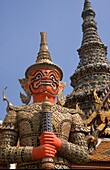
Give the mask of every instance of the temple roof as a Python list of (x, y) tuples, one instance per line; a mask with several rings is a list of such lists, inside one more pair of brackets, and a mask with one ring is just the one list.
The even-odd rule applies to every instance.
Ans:
[(110, 138), (108, 141), (107, 139), (102, 141), (101, 142), (97, 147), (96, 150), (93, 151), (91, 155), (92, 155), (92, 162), (95, 161), (96, 162), (100, 162), (98, 161), (103, 162), (101, 161), (106, 162), (108, 162), (106, 161), (110, 162)]

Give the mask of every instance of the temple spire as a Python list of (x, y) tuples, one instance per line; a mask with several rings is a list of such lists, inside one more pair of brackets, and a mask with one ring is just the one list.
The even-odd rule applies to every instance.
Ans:
[[(74, 89), (70, 95), (67, 99), (67, 104), (68, 106), (68, 101), (70, 102), (71, 100), (71, 104), (73, 108), (75, 107), (76, 103), (81, 103), (80, 105), (87, 113), (92, 104), (91, 101), (94, 100), (93, 97), (93, 91), (96, 90), (100, 95), (106, 87), (110, 82), (110, 64), (106, 56), (107, 54), (107, 48), (102, 42), (98, 34), (97, 29), (97, 25), (95, 21), (95, 13), (92, 7), (90, 0), (85, 0), (83, 10), (81, 15), (83, 19), (82, 28), (83, 35), (82, 39), (81, 46), (78, 50), (78, 52), (80, 60), (76, 69), (72, 76), (70, 77), (71, 81), (71, 85)], [(88, 105), (85, 104), (87, 101)]]
[[(103, 73), (108, 71), (104, 68), (104, 63), (107, 65), (109, 63), (106, 57), (107, 52), (107, 48), (102, 42), (97, 32), (97, 25), (95, 21), (95, 13), (92, 8), (92, 6), (90, 0), (85, 0), (84, 3), (84, 5), (82, 13), (83, 22), (82, 27), (83, 36), (81, 46), (78, 50), (79, 58), (80, 56), (80, 61), (76, 70), (74, 74), (70, 77), (71, 79), (71, 84), (74, 88), (76, 85), (75, 85), (82, 77), (86, 77), (86, 75), (99, 74), (103, 69)], [(103, 68), (100, 69), (98, 68), (103, 66)], [(83, 84), (80, 86), (84, 86)], [(78, 90), (78, 85), (77, 88)], [(94, 80), (95, 82), (95, 79)], [(87, 91), (87, 88), (86, 89)]]
[(91, 15), (94, 17), (95, 17), (95, 13), (92, 8), (90, 0), (85, 0), (84, 6), (82, 14), (82, 18), (85, 19), (86, 16)]
[[(85, 0), (84, 5), (84, 7), (82, 13), (83, 22), (82, 26), (83, 36), (81, 47), (82, 50), (82, 46), (87, 45), (89, 42), (89, 44), (95, 42), (93, 43), (103, 44), (97, 32), (97, 23), (95, 21), (95, 13), (93, 9), (92, 10), (92, 6), (90, 0)], [(80, 50), (79, 48), (78, 53)]]

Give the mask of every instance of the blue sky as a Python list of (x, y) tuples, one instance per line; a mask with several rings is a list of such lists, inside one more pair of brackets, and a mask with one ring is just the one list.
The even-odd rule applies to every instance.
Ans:
[[(77, 67), (79, 60), (77, 49), (81, 47), (82, 33), (82, 25), (81, 27), (83, 21), (81, 17), (82, 9), (83, 11), (84, 0), (54, 0), (56, 1), (48, 0), (0, 0), (0, 76), (0, 120), (3, 120), (6, 114), (6, 108), (7, 104), (3, 101), (2, 96), (2, 91), (7, 85), (6, 95), (7, 97), (13, 105), (22, 105), (19, 94), (23, 91), (19, 83), (18, 78), (24, 78), (27, 67), (35, 63), (36, 58), (39, 50), (40, 40), (40, 32), (47, 32), (47, 40), (50, 52), (53, 62), (60, 66), (62, 68), (64, 75), (63, 79), (66, 83), (66, 86), (63, 95), (66, 95), (72, 92), (73, 89), (70, 85), (70, 77), (74, 72)], [(98, 29), (98, 33), (102, 41), (108, 48), (108, 53), (107, 58), (110, 59), (110, 0), (91, 0), (92, 6), (96, 14), (95, 21), (96, 19)]]

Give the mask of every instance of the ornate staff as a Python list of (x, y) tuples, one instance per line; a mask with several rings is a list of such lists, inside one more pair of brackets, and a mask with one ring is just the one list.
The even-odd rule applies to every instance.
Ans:
[[(53, 127), (51, 121), (52, 117), (51, 112), (51, 107), (52, 105), (49, 101), (47, 97), (46, 98), (45, 100), (42, 104), (42, 114), (43, 112), (42, 117), (42, 127), (43, 133), (45, 131), (52, 132), (53, 131)], [(47, 169), (53, 169), (54, 167), (54, 163), (53, 158), (43, 158), (42, 161), (42, 168)]]

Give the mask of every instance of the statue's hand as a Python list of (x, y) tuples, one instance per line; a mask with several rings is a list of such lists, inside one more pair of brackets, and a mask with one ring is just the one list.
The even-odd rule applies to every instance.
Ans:
[(39, 137), (40, 143), (40, 145), (49, 144), (55, 146), (56, 150), (60, 150), (61, 146), (62, 142), (61, 144), (61, 139), (57, 137), (54, 133), (50, 132), (45, 132)]
[(54, 146), (49, 144), (46, 144), (33, 148), (32, 155), (35, 160), (39, 160), (45, 158), (49, 158), (47, 157), (51, 158), (54, 158), (56, 153), (56, 150)]

